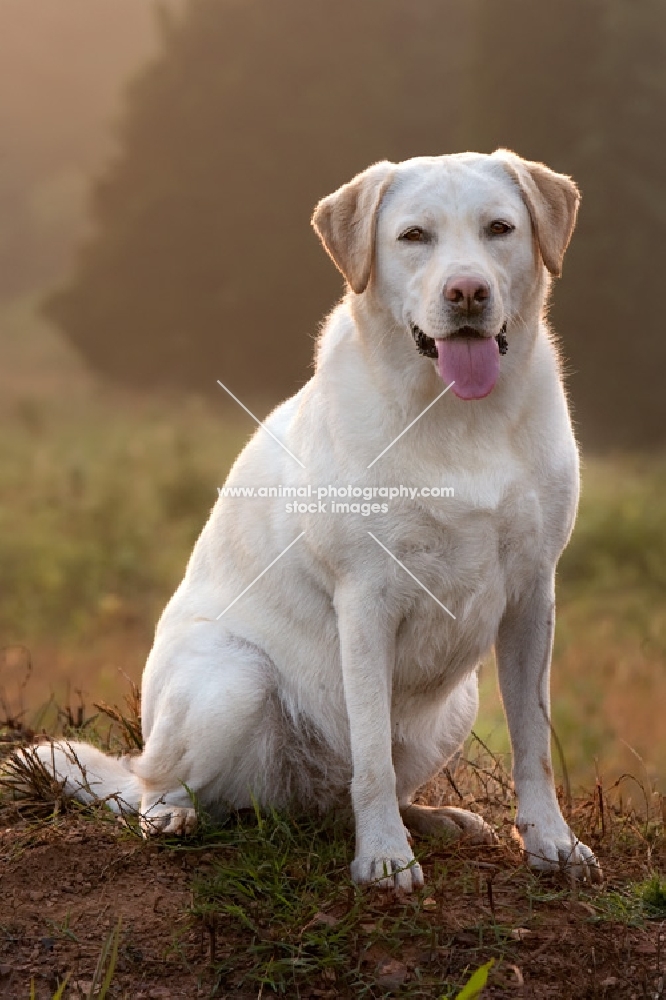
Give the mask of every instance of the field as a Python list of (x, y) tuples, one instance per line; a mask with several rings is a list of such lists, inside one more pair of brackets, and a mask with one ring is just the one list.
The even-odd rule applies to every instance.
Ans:
[[(452, 997), (476, 966), (494, 957), (487, 997), (642, 997), (663, 995), (664, 868), (663, 798), (666, 766), (666, 456), (585, 457), (583, 497), (576, 532), (560, 566), (553, 685), (553, 723), (562, 751), (557, 772), (576, 825), (596, 846), (609, 878), (600, 891), (530, 876), (511, 841), (505, 732), (492, 663), (484, 664), (482, 708), (468, 759), (451, 781), (443, 777), (424, 793), (432, 801), (465, 802), (491, 816), (501, 836), (497, 848), (478, 849), (427, 843), (419, 845), (429, 884), (414, 902), (356, 892), (346, 877), (351, 840), (343, 826), (243, 817), (220, 832), (206, 828), (191, 844), (147, 845), (100, 814), (64, 808), (55, 789), (40, 789), (20, 807), (5, 794), (1, 816), (0, 997), (28, 997), (33, 976), (37, 997), (51, 996), (63, 974), (71, 972), (68, 997), (93, 995), (93, 973), (100, 950), (122, 916), (112, 997), (207, 996), (217, 983), (219, 996)], [(80, 730), (95, 738), (121, 740), (121, 726), (110, 733), (95, 703), (122, 704), (140, 675), (158, 615), (182, 573), (189, 552), (231, 463), (255, 427), (242, 411), (197, 399), (140, 397), (97, 385), (35, 314), (29, 300), (3, 312), (0, 352), (0, 564), (2, 571), (0, 694), (6, 749), (35, 731)]]

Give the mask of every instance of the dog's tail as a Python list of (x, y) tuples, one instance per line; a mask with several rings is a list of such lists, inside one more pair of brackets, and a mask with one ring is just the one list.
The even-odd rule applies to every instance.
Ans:
[(90, 744), (60, 740), (35, 745), (16, 751), (12, 780), (23, 785), (37, 785), (40, 779), (54, 779), (61, 787), (61, 794), (86, 804), (103, 801), (116, 813), (138, 812), (141, 801), (143, 788), (140, 778), (131, 771), (132, 757), (116, 758), (109, 756)]

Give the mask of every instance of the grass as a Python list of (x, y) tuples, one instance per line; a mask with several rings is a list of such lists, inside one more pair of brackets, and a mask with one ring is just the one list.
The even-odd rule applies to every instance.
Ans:
[[(354, 886), (349, 877), (351, 839), (348, 828), (334, 819), (318, 824), (309, 819), (289, 819), (276, 813), (243, 820), (217, 836), (229, 851), (210, 877), (195, 884), (193, 914), (203, 921), (211, 938), (211, 950), (220, 986), (224, 991), (251, 984), (254, 989), (268, 988), (279, 995), (294, 996), (307, 985), (319, 980), (323, 989), (331, 988), (359, 998), (376, 996), (377, 987), (399, 989), (402, 997), (454, 996), (469, 974), (468, 963), (446, 974), (438, 957), (449, 950), (449, 935), (438, 926), (438, 905), (433, 896), (443, 890), (451, 865), (436, 864), (430, 882), (413, 896), (396, 901), (394, 895), (384, 897)], [(500, 959), (505, 954), (509, 931), (498, 927), (484, 929), (479, 925), (479, 954), (493, 953)], [(244, 946), (226, 950), (224, 943), (227, 931), (244, 931)]]
[(601, 919), (638, 926), (642, 926), (646, 920), (666, 920), (666, 880), (657, 872), (653, 872), (650, 876), (637, 882), (630, 882), (620, 890), (609, 891), (601, 896), (597, 902), (597, 908)]
[[(18, 643), (32, 644), (37, 640), (72, 643), (84, 642), (113, 628), (141, 627), (156, 618), (217, 495), (215, 490), (249, 432), (227, 424), (221, 435), (211, 416), (194, 403), (181, 404), (177, 420), (169, 413), (168, 404), (117, 407), (117, 401), (92, 402), (83, 413), (66, 405), (32, 409), (29, 421), (20, 408), (0, 440), (0, 460), (4, 470), (0, 502), (0, 549), (7, 590), (0, 613), (0, 629)], [(169, 539), (169, 545), (156, 544), (158, 539)]]

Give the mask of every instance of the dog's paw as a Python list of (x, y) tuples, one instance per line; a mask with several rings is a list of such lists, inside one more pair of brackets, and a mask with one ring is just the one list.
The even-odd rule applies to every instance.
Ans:
[(591, 883), (598, 883), (602, 881), (603, 875), (600, 865), (591, 849), (579, 840), (563, 821), (546, 829), (540, 828), (537, 824), (517, 823), (516, 829), (521, 840), (525, 857), (530, 866), (537, 871), (562, 871)]
[(409, 856), (397, 857), (357, 856), (351, 864), (351, 874), (353, 881), (358, 884), (371, 885), (383, 889), (394, 889), (409, 893), (424, 884), (424, 879), (422, 869), (409, 851)]
[(197, 825), (197, 815), (195, 809), (175, 806), (160, 805), (141, 815), (140, 823), (143, 836), (147, 838), (158, 835), (165, 836), (189, 836), (195, 832)]
[(473, 844), (493, 844), (497, 842), (497, 838), (493, 830), (479, 814), (454, 807), (432, 807), (416, 805), (410, 805), (401, 809), (402, 818), (409, 830), (422, 836), (437, 836), (452, 840), (462, 838)]

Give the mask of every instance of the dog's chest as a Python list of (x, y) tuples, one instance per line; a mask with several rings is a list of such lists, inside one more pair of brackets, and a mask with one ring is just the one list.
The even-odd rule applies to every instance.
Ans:
[(508, 601), (527, 585), (538, 555), (541, 536), (541, 508), (535, 491), (516, 482), (491, 492), (467, 498), (463, 490), (447, 501), (448, 507), (429, 505), (403, 519), (403, 536), (396, 538), (396, 555), (413, 576), (400, 580), (398, 566), (392, 578), (403, 602), (403, 611), (397, 638), (396, 683), (399, 688), (422, 692), (455, 683), (461, 674), (472, 668), (494, 644), (500, 620)]

